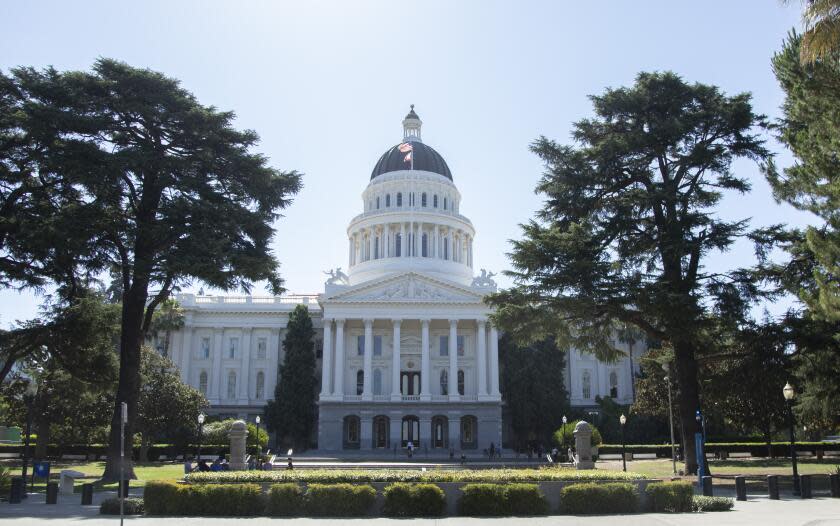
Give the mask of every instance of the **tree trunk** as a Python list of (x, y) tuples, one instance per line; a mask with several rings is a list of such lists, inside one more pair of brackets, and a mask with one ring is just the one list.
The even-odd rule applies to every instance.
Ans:
[(34, 426), (37, 436), (35, 444), (34, 459), (45, 459), (48, 455), (48, 446), (51, 438), (50, 421), (46, 418), (39, 416), (36, 421)]
[(695, 411), (700, 408), (697, 364), (693, 346), (690, 342), (682, 340), (673, 342), (675, 357), (675, 366), (680, 392), (678, 399), (679, 418), (681, 426), (683, 448), (686, 474), (696, 474), (698, 469), (695, 441), (695, 433), (700, 431), (695, 418)]
[(122, 329), (120, 341), (120, 361), (119, 380), (109, 438), (108, 457), (102, 481), (111, 482), (120, 480), (120, 446), (121, 402), (126, 402), (128, 406), (128, 420), (125, 426), (125, 462), (123, 476), (128, 479), (136, 479), (131, 458), (133, 441), (134, 428), (140, 389), (140, 353), (143, 337), (142, 328), (147, 298), (147, 280), (138, 280), (136, 272), (134, 285), (124, 295), (122, 309)]
[(138, 462), (148, 462), (148, 452), (150, 448), (150, 444), (151, 440), (146, 434), (141, 434), (141, 443), (138, 458)]

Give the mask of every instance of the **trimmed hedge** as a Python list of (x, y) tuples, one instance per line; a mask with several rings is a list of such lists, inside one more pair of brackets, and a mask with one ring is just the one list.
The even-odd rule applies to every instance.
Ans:
[(693, 501), (692, 511), (697, 512), (711, 512), (728, 511), (732, 509), (734, 505), (733, 499), (724, 497), (694, 496)]
[(634, 513), (638, 508), (638, 495), (636, 489), (632, 484), (624, 483), (607, 483), (603, 484), (589, 483), (568, 485), (560, 490), (560, 512), (564, 514), (580, 515), (593, 514), (611, 514)]
[[(126, 498), (124, 501), (124, 505), (123, 510), (125, 515), (140, 515), (144, 514), (144, 500), (141, 498)], [(102, 501), (100, 505), (100, 514), (107, 515), (120, 515), (120, 499), (116, 497), (111, 497)]]
[(548, 513), (548, 506), (547, 502), (536, 484), (467, 484), (462, 489), (462, 496), (459, 501), (459, 514), (467, 516), (513, 516), (542, 515)]
[(444, 491), (438, 486), (433, 484), (417, 484), (395, 483), (385, 487), (383, 491), (384, 501), (383, 511), (386, 516), (397, 517), (427, 517), (444, 515), (446, 508), (446, 499)]
[(309, 515), (314, 516), (342, 517), (355, 516), (363, 516), (368, 514), (375, 500), (376, 491), (371, 485), (355, 485), (342, 483), (329, 485), (319, 484), (310, 484), (306, 493), (306, 510)]
[[(767, 443), (761, 442), (710, 442), (705, 444), (707, 453), (716, 453), (724, 451), (731, 453), (736, 452), (748, 452), (757, 457), (768, 457)], [(628, 444), (625, 449), (629, 453), (656, 453), (658, 457), (667, 458), (671, 456), (671, 444)], [(811, 442), (797, 441), (796, 446), (797, 451), (807, 452), (830, 451), (840, 451), (840, 445), (836, 442)], [(778, 457), (787, 457), (790, 453), (790, 442), (772, 442), (771, 445), (774, 455)], [(598, 449), (599, 454), (619, 454), (623, 451), (621, 444), (601, 444)], [(677, 451), (681, 448), (681, 444), (675, 444)]]
[(694, 491), (692, 483), (680, 481), (673, 481), (671, 482), (660, 482), (648, 485), (645, 491), (647, 498), (649, 511), (656, 512), (680, 513), (693, 511), (693, 503)]
[(197, 484), (212, 483), (274, 483), (291, 482), (314, 483), (358, 483), (381, 482), (423, 482), (427, 483), (448, 482), (489, 483), (551, 481), (569, 481), (578, 482), (601, 481), (623, 481), (645, 479), (644, 475), (629, 472), (600, 470), (590, 470), (580, 471), (568, 468), (548, 467), (539, 469), (495, 469), (473, 470), (433, 470), (424, 472), (413, 470), (345, 470), (334, 469), (310, 470), (238, 471), (216, 472), (197, 472), (189, 474), (185, 477), (188, 482)]
[(267, 495), (266, 512), (269, 516), (279, 517), (280, 516), (298, 516), (304, 509), (304, 497), (303, 492), (298, 484), (294, 483), (286, 483), (282, 484), (275, 484), (270, 487)]
[(265, 509), (265, 501), (259, 485), (253, 484), (209, 485), (187, 485), (168, 482), (151, 481), (146, 484), (144, 491), (144, 498), (146, 510), (149, 515), (225, 516), (250, 516), (261, 515)]

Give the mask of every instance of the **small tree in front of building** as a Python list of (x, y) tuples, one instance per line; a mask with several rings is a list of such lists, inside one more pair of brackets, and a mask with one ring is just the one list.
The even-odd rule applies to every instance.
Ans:
[(316, 363), (314, 348), (314, 339), (315, 333), (310, 315), (307, 307), (299, 304), (290, 315), (283, 344), (285, 355), (280, 371), (280, 377), (274, 393), (274, 399), (265, 406), (264, 413), (268, 430), (276, 434), (278, 442), (285, 439), (297, 449), (305, 449), (309, 444), (315, 420), (316, 394), (317, 383), (315, 375)]

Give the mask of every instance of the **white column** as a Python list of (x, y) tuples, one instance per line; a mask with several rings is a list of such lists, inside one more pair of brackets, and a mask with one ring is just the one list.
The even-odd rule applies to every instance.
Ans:
[(454, 262), (455, 260), (455, 231), (450, 228), (449, 231), (449, 245), (450, 243), (449, 252), (450, 260)]
[(417, 229), (416, 242), (417, 249), (415, 253), (418, 257), (422, 257), (422, 223), (418, 223)]
[(393, 348), (391, 398), (393, 401), (397, 401), (401, 400), (401, 392), (400, 388), (401, 370), (400, 342), (401, 334), (401, 319), (392, 319), (393, 327)]
[(247, 404), (250, 397), (249, 389), (250, 369), (250, 358), (251, 336), (252, 331), (250, 327), (243, 328), (241, 364), (239, 379), (239, 402)]
[(351, 235), (348, 239), (349, 243), (348, 244), (349, 251), (348, 252), (348, 258), (349, 266), (350, 266), (354, 265), (353, 256), (353, 239)]
[(345, 370), (344, 347), (344, 319), (335, 319), (336, 329), (335, 354), (335, 361), (333, 368), (335, 376), (334, 381), (334, 388), (333, 395), (342, 399), (344, 395), (344, 388), (343, 386)]
[(421, 319), (421, 400), (431, 400), (430, 375), (431, 377), (430, 366), (430, 356), (429, 333), (430, 319)]
[(267, 344), (267, 367), (265, 385), (266, 398), (273, 399), (278, 377), (279, 370), (278, 366), (283, 338), (281, 337), (283, 329), (275, 329), (271, 331)]
[(459, 396), (457, 388), (457, 373), (458, 369), (457, 360), (457, 329), (458, 319), (452, 319), (448, 321), (450, 325), (449, 336), (449, 361), (448, 384), (448, 394), (450, 400), (458, 400)]
[(390, 258), (391, 256), (391, 228), (390, 224), (386, 224), (385, 227), (384, 243), (385, 245), (385, 257)]
[[(182, 382), (189, 384), (189, 368), (192, 356), (193, 356), (192, 349), (192, 337), (194, 330), (191, 326), (185, 326), (183, 330), (183, 334), (181, 350), (181, 376)], [(198, 387), (198, 384), (193, 387)]]
[(220, 400), (222, 391), (221, 380), (221, 363), (223, 351), (223, 328), (214, 328), (214, 345), (212, 351), (213, 355), (212, 362), (212, 369), (210, 383), (210, 398), (213, 399)]
[(332, 320), (328, 318), (324, 318), (323, 323), (323, 341), (322, 364), (322, 381), (321, 398), (328, 397), (331, 391), (332, 361)]
[(476, 340), (477, 344), (477, 354), (476, 367), (478, 379), (477, 385), (478, 387), (478, 396), (482, 397), (487, 395), (487, 387), (486, 382), (487, 378), (486, 357), (486, 342), (487, 338), (486, 331), (486, 320), (479, 318), (477, 322)]
[(407, 257), (407, 241), (406, 234), (405, 223), (400, 223), (400, 241), (401, 245), (400, 250), (400, 257)]
[(365, 337), (364, 348), (364, 356), (363, 360), (364, 366), (363, 390), (362, 397), (363, 400), (372, 400), (372, 365), (373, 343), (373, 333), (372, 329), (373, 321), (372, 319), (364, 319), (364, 333)]
[(439, 230), (438, 225), (434, 224), (433, 233), (431, 244), (431, 254), (430, 252), (431, 257), (437, 258), (439, 257), (438, 253), (439, 249), (438, 245), (439, 243)]
[(374, 260), (374, 252), (373, 245), (374, 241), (373, 241), (375, 233), (372, 227), (367, 229), (368, 239), (368, 260)]
[(490, 362), (491, 366), (490, 371), (491, 378), (490, 379), (491, 384), (490, 395), (498, 398), (500, 394), (499, 391), (499, 372), (498, 349), (498, 332), (496, 327), (491, 325), (490, 332)]

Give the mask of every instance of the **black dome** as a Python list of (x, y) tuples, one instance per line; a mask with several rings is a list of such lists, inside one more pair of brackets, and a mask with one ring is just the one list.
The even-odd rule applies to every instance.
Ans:
[[(412, 141), (414, 162), (413, 167), (414, 170), (422, 170), (437, 173), (451, 180), (452, 180), (452, 175), (445, 161), (439, 153), (432, 148), (419, 141)], [(392, 147), (381, 156), (374, 168), (371, 175), (371, 180), (376, 177), (385, 173), (403, 170), (407, 170), (411, 168), (410, 162), (405, 162), (404, 159), (406, 154), (399, 151), (399, 144)]]

